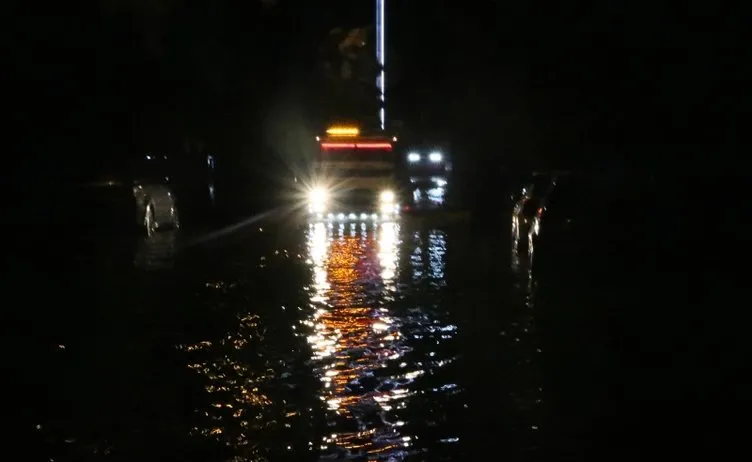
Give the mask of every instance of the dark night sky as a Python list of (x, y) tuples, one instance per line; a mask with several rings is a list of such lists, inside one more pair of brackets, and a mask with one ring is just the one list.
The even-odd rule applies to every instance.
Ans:
[[(389, 114), (419, 136), (451, 143), (454, 153), (476, 166), (503, 158), (507, 164), (585, 164), (619, 159), (646, 165), (663, 164), (702, 150), (734, 153), (743, 63), (737, 39), (739, 16), (711, 5), (670, 6), (655, 2), (580, 1), (566, 2), (459, 2), (419, 0), (391, 1), (388, 14)], [(235, 0), (222, 2), (167, 0), (161, 2), (101, 0), (27, 7), (6, 32), (13, 36), (10, 71), (15, 90), (8, 108), (14, 110), (20, 159), (67, 151), (83, 153), (119, 148), (136, 150), (156, 146), (172, 149), (189, 135), (227, 153), (248, 154), (250, 145), (280, 143), (279, 135), (264, 134), (271, 114), (291, 113), (314, 129), (312, 98), (318, 45), (331, 27), (367, 25), (373, 23), (373, 3), (337, 0), (312, 2), (278, 0), (273, 8), (263, 8), (261, 0)]]

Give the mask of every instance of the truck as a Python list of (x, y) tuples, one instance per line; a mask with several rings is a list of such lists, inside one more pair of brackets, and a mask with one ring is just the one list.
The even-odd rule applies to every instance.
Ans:
[(380, 132), (371, 135), (362, 133), (360, 127), (353, 125), (336, 125), (328, 127), (325, 135), (316, 137), (318, 147), (310, 189), (307, 194), (308, 210), (309, 217), (316, 221), (342, 222), (349, 221), (395, 221), (400, 213), (400, 203), (398, 189), (397, 159), (395, 145), (397, 138)]

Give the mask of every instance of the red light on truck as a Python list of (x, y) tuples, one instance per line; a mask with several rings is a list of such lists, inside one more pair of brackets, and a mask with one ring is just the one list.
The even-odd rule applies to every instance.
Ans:
[(324, 142), (320, 144), (322, 149), (378, 149), (391, 150), (393, 146), (389, 143), (381, 143), (377, 142), (365, 143), (350, 143), (328, 142)]
[(321, 143), (322, 150), (323, 149), (353, 149), (357, 146), (356, 145), (355, 143), (330, 143), (324, 142), (326, 143)]
[(392, 149), (392, 145), (389, 143), (357, 143), (357, 148), (368, 149)]

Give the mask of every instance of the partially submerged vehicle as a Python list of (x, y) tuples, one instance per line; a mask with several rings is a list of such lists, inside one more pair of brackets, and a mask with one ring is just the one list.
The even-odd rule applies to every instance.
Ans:
[(309, 217), (313, 220), (334, 221), (393, 221), (398, 217), (400, 210), (397, 176), (397, 162), (394, 146), (395, 138), (379, 134), (371, 135), (363, 134), (358, 126), (333, 126), (328, 128), (325, 136), (316, 137), (320, 147), (314, 164), (312, 184), (307, 194), (307, 205)]

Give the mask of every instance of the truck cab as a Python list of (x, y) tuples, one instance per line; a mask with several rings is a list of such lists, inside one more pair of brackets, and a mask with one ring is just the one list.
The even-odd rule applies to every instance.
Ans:
[(394, 147), (395, 138), (380, 134), (372, 135), (362, 134), (357, 126), (332, 126), (327, 129), (325, 136), (317, 137), (318, 147), (317, 157), (314, 164), (312, 185), (308, 193), (308, 214), (313, 220), (334, 221), (392, 221), (396, 219), (400, 210), (397, 176), (397, 160)]

